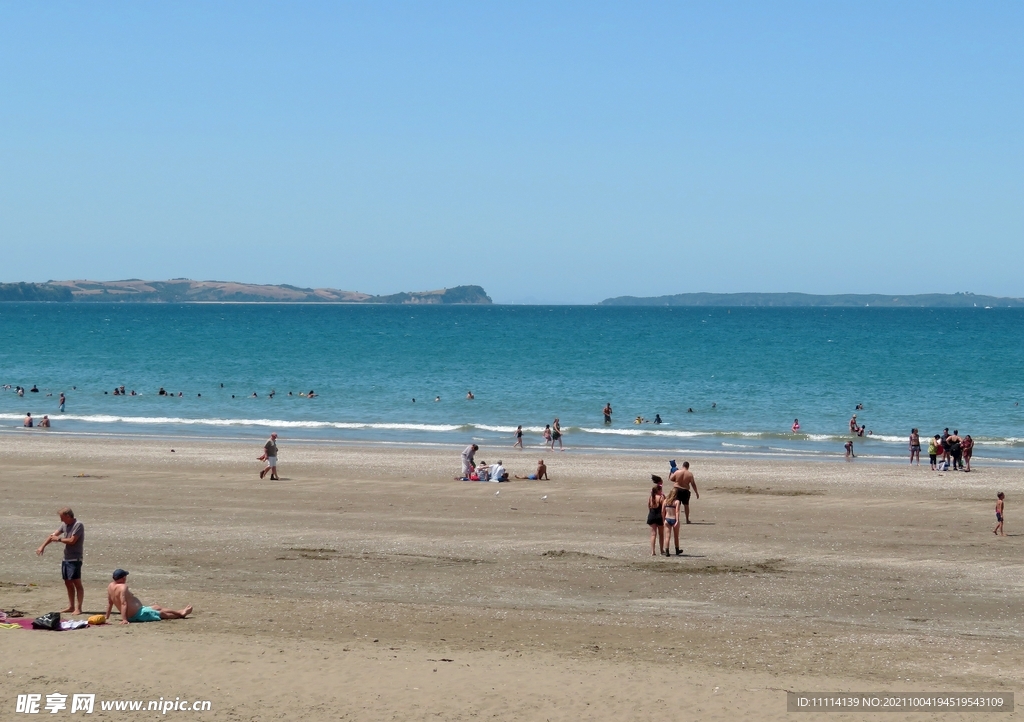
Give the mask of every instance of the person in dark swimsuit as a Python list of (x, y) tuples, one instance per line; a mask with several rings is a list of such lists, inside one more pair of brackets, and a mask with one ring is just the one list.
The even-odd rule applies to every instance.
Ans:
[(665, 545), (662, 512), (662, 505), (664, 501), (664, 496), (662, 492), (662, 485), (658, 483), (654, 483), (649, 496), (648, 503), (648, 510), (647, 523), (651, 530), (651, 536), (650, 540), (651, 548), (651, 554), (656, 556), (655, 547), (655, 540), (657, 539), (659, 550), (658, 554), (664, 554), (665, 550)]
[(523, 442), (522, 440), (523, 436), (522, 427), (520, 424), (515, 431), (514, 436), (516, 440), (513, 446), (513, 448), (519, 447), (517, 448), (523, 449)]
[(559, 445), (559, 449), (563, 450), (563, 444), (561, 439), (562, 435), (559, 418), (555, 418), (552, 425), (552, 440), (551, 449), (554, 450), (554, 442), (557, 441)]

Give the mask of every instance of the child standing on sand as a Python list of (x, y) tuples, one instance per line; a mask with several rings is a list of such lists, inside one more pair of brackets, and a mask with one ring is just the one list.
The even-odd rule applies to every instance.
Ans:
[(1004, 500), (1005, 496), (1003, 492), (1000, 492), (996, 495), (998, 500), (995, 509), (997, 524), (993, 532), (993, 534), (1006, 536), (1003, 530), (1003, 526)]
[(682, 554), (679, 548), (679, 514), (681, 502), (677, 497), (678, 493), (678, 489), (674, 486), (664, 500), (662, 507), (662, 514), (664, 525), (665, 543), (665, 547), (663, 552), (664, 556), (671, 556), (669, 547), (674, 534), (676, 553), (677, 556)]

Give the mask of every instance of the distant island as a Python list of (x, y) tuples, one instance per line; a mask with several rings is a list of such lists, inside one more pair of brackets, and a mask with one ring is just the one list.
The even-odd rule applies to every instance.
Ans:
[(119, 281), (49, 281), (45, 283), (0, 283), (0, 302), (108, 302), (153, 303), (227, 302), (256, 303), (267, 302), (377, 304), (491, 304), (492, 300), (480, 286), (470, 285), (423, 292), (405, 292), (382, 296), (327, 288), (304, 288), (288, 285), (262, 285), (215, 281), (196, 281), (181, 278), (164, 281), (146, 281), (135, 279)]
[(854, 294), (820, 295), (796, 293), (689, 293), (652, 297), (638, 297), (628, 296), (606, 299), (598, 304), (608, 306), (668, 306), (691, 307), (868, 307), (899, 308), (1018, 307), (1024, 307), (1024, 299), (987, 296), (964, 292), (951, 294), (926, 294), (908, 295)]

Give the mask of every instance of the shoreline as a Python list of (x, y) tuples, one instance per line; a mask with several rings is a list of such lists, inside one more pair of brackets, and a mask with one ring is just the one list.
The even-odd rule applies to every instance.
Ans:
[[(738, 461), (772, 461), (826, 463), (845, 462), (844, 452), (806, 451), (802, 452), (777, 450), (772, 452), (704, 449), (566, 446), (563, 450), (553, 450), (545, 446), (528, 446), (523, 450), (514, 450), (511, 445), (495, 446), (484, 439), (467, 435), (465, 442), (433, 441), (346, 439), (291, 436), (286, 435), (282, 437), (288, 444), (374, 450), (382, 449), (431, 450), (446, 450), (457, 456), (468, 442), (484, 444), (491, 455), (504, 453), (510, 456), (527, 452), (552, 455), (551, 459), (562, 453), (577, 455), (614, 457), (619, 455), (631, 457), (657, 455), (668, 457), (679, 456)], [(276, 427), (268, 425), (265, 430), (249, 435), (207, 435), (156, 431), (151, 433), (130, 433), (114, 431), (67, 431), (53, 428), (45, 429), (0, 426), (0, 438), (20, 438), (27, 434), (71, 439), (88, 438), (129, 441), (184, 441), (196, 443), (258, 444)], [(904, 456), (858, 453), (855, 462), (909, 467), (909, 454)], [(1012, 467), (1024, 465), (1024, 459), (1008, 459), (975, 454), (972, 459), (973, 464)], [(920, 467), (929, 467), (927, 453)]]

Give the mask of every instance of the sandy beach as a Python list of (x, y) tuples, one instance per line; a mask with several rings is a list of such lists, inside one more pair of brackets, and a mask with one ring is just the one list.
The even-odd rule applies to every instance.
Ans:
[[(683, 558), (650, 557), (645, 503), (651, 473), (667, 474), (667, 457), (547, 452), (551, 482), (458, 483), (459, 449), (298, 444), (281, 437), (280, 482), (259, 481), (259, 444), (3, 432), (0, 606), (34, 616), (66, 606), (57, 547), (38, 558), (35, 549), (58, 524), (56, 509), (70, 504), (85, 527), (86, 612), (102, 614), (111, 570), (122, 566), (143, 603), (196, 607), (188, 620), (51, 633), (1, 629), (0, 718), (11, 719), (19, 693), (93, 693), (101, 700), (209, 699), (208, 720), (319, 719), (571, 720), (684, 719), (818, 719), (832, 716), (786, 712), (786, 692), (1015, 692), (1024, 676), (1024, 578), (1016, 500), (1024, 497), (1024, 481), (1015, 467), (977, 465), (971, 474), (938, 474), (910, 465), (690, 458), (702, 497), (691, 502), (692, 524), (682, 528)], [(477, 458), (503, 460), (512, 473), (531, 474), (538, 452), (483, 447)], [(996, 492), (1007, 494), (1007, 537), (993, 537)], [(94, 719), (153, 718), (157, 713), (103, 712), (97, 706)], [(974, 719), (969, 711), (931, 714), (928, 719)], [(841, 719), (878, 718), (852, 712)]]

